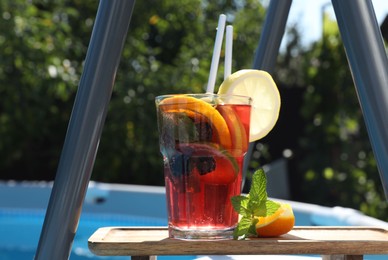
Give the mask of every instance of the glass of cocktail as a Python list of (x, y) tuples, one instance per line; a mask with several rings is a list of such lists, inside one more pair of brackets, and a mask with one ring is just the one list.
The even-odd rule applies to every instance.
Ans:
[(243, 161), (248, 149), (249, 140), (251, 97), (233, 95), (203, 94), (181, 94), (177, 95), (165, 95), (156, 97), (160, 148), (163, 157), (168, 215), (169, 237), (183, 239), (231, 239), (233, 235), (233, 230), (238, 222), (238, 215), (233, 209), (231, 203), (231, 197), (241, 194)]

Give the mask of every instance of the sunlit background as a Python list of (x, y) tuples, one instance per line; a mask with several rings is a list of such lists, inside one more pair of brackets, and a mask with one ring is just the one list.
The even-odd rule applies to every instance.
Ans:
[[(256, 143), (249, 167), (250, 172), (260, 167), (281, 162), (283, 178), (289, 188), (288, 199), (330, 206), (339, 205), (353, 208), (380, 219), (388, 220), (388, 208), (356, 95), (330, 1), (311, 1), (295, 0), (291, 8), (285, 36), (273, 75), (282, 95), (282, 109), (278, 124), (268, 136)], [(99, 182), (141, 184), (163, 186), (162, 160), (159, 151), (154, 100), (155, 95), (171, 93), (203, 92), (207, 81), (218, 16), (221, 12), (228, 15), (227, 23), (234, 25), (234, 46), (233, 71), (251, 67), (265, 17), (268, 1), (181, 1), (137, 1), (122, 56), (106, 121), (91, 179)], [(0, 2), (0, 179), (5, 180), (50, 181), (54, 179), (71, 111), (96, 14), (98, 2), (92, 1), (35, 1), (13, 0)], [(377, 19), (380, 25), (388, 12), (388, 1), (374, 0)], [(222, 82), (223, 66), (221, 62), (217, 84)]]

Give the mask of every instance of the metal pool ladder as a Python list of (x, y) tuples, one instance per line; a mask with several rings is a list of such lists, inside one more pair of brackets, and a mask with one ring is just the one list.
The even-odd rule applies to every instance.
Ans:
[[(114, 83), (116, 73), (136, 0), (100, 0), (99, 6), (80, 82), (55, 179), (36, 254), (35, 259), (68, 259), (73, 241), (76, 232), (83, 203), (92, 170)], [(388, 80), (388, 62), (383, 43), (372, 5), (371, 0), (332, 0), (333, 5), (362, 110), (375, 157), (377, 161), (383, 188), (388, 199)], [(268, 10), (260, 41), (256, 52), (253, 68), (272, 71), (276, 60), (292, 0), (271, 0)]]

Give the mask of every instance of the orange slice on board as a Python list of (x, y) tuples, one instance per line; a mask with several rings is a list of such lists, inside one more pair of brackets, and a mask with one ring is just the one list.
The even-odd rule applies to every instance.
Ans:
[(259, 237), (276, 237), (287, 233), (294, 227), (295, 221), (295, 217), (292, 208), (289, 204), (281, 203), (281, 205), (277, 211), (273, 214), (267, 217), (258, 217), (259, 221), (256, 225), (256, 231)]

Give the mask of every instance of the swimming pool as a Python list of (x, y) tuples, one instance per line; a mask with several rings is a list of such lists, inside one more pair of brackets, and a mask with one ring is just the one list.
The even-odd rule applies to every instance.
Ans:
[[(0, 241), (0, 260), (10, 259), (15, 260), (33, 259), (37, 246), (45, 212), (42, 210), (4, 209), (0, 209), (0, 229), (3, 237)], [(118, 260), (130, 259), (130, 257), (99, 257), (92, 254), (89, 250), (87, 245), (87, 241), (91, 234), (101, 226), (166, 226), (166, 220), (159, 218), (145, 217), (139, 218), (138, 216), (109, 214), (83, 213), (80, 219), (79, 227), (73, 243), (70, 259), (81, 260), (101, 259)], [(192, 257), (179, 257), (179, 259), (192, 259)], [(171, 259), (171, 257), (163, 257), (166, 259)]]
[[(130, 259), (129, 257), (101, 257), (93, 255), (88, 249), (87, 240), (96, 229), (103, 226), (167, 226), (167, 221), (164, 194), (164, 187), (155, 187), (135, 185), (124, 185), (97, 183), (91, 182), (85, 200), (78, 229), (74, 241), (70, 257), (71, 260), (101, 259), (117, 260)], [(9, 259), (16, 260), (32, 259), (37, 246), (46, 208), (51, 191), (52, 183), (32, 183), (0, 182), (0, 229), (2, 236), (0, 236), (0, 259)], [(296, 225), (347, 225), (366, 226), (370, 225), (388, 228), (388, 223), (383, 222), (363, 215), (352, 209), (338, 207), (330, 208), (310, 204), (288, 201), (292, 204), (296, 217)], [(173, 257), (169, 256), (161, 257), (157, 259), (196, 259), (196, 256)], [(364, 259), (383, 260), (388, 256), (365, 256)], [(203, 256), (199, 259), (212, 259), (209, 257)], [(259, 259), (274, 259), (269, 257)]]

